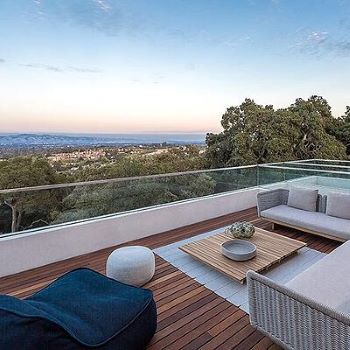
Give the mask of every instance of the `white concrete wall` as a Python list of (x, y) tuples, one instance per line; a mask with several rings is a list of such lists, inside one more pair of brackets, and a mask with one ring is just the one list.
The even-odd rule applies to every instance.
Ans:
[(257, 187), (249, 189), (196, 199), (189, 201), (164, 205), (152, 208), (66, 225), (62, 225), (38, 231), (25, 233), (0, 239), (0, 276), (5, 276), (65, 259), (144, 237), (220, 216), (252, 207), (256, 205), (256, 195), (259, 190)]

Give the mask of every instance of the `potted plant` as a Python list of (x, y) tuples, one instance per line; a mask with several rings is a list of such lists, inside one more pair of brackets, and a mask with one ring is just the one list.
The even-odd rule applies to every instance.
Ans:
[(248, 239), (252, 237), (254, 235), (255, 229), (254, 225), (248, 222), (237, 222), (233, 224), (230, 227), (225, 230), (225, 233), (228, 237), (233, 238), (244, 239)]

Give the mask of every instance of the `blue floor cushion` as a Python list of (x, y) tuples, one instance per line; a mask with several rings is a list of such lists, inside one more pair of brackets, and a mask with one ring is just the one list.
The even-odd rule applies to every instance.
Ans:
[(70, 272), (59, 278), (47, 287), (28, 298), (23, 300), (4, 295), (0, 295), (0, 350), (15, 350), (85, 349), (144, 350), (155, 333), (157, 321), (156, 307), (153, 297), (152, 291), (123, 284), (110, 279), (90, 269), (82, 268)]

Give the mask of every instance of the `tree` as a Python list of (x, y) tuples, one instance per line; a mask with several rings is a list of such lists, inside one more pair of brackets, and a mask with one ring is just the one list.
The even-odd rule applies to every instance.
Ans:
[(188, 174), (190, 175), (173, 176), (151, 179), (130, 180), (119, 182), (113, 182), (102, 185), (78, 186), (64, 199), (62, 211), (58, 212), (54, 223), (60, 223), (127, 211), (151, 206), (163, 204), (185, 199), (200, 197), (214, 193), (215, 182), (210, 176), (203, 174)]
[(228, 108), (222, 119), (221, 123), (224, 129), (220, 134), (207, 134), (207, 158), (211, 167), (234, 166), (262, 163), (281, 159), (283, 156), (283, 160), (293, 159), (293, 155), (289, 147), (291, 137), (290, 134), (292, 130), (286, 130), (285, 125), (288, 113), (280, 111), (278, 117), (273, 107), (269, 105), (265, 106), (259, 105), (250, 99), (246, 99), (240, 106)]
[(129, 155), (123, 156), (119, 156), (115, 162), (113, 162), (96, 166), (92, 164), (79, 170), (75, 174), (75, 180), (80, 181), (86, 181), (100, 179), (140, 176), (172, 172), (178, 172), (202, 169), (205, 165), (203, 156), (198, 148), (193, 146), (185, 146), (180, 149), (171, 149), (159, 154)]
[(221, 123), (224, 130), (218, 134), (208, 134), (206, 141), (208, 146), (206, 156), (209, 167), (238, 166), (242, 165), (284, 161), (297, 159), (320, 158), (345, 158), (346, 156), (343, 145), (333, 136), (329, 132), (334, 122), (330, 107), (325, 99), (319, 96), (311, 96), (308, 100), (298, 99), (288, 108), (275, 110), (271, 105), (262, 106), (257, 104), (252, 99), (247, 99), (239, 106), (228, 108), (222, 117)]
[[(63, 222), (75, 220), (139, 208), (157, 204), (161, 204), (183, 199), (212, 193), (214, 185), (206, 177), (202, 177), (200, 183), (198, 177), (187, 177), (183, 183), (175, 177), (156, 180), (129, 181), (104, 185), (71, 187), (62, 189), (31, 191), (13, 191), (0, 195), (0, 231), (9, 233), (9, 227), (12, 232), (58, 222)], [(179, 171), (186, 171), (203, 168), (204, 158), (198, 147), (184, 146), (177, 149), (168, 149), (161, 153), (138, 155), (133, 154), (121, 156), (114, 162), (84, 163), (76, 172), (66, 171), (62, 163), (56, 163), (51, 167), (46, 159), (35, 157), (19, 157), (6, 160), (0, 162), (0, 189), (8, 189), (66, 182), (84, 181), (100, 179), (139, 176)], [(65, 170), (65, 177), (59, 174)]]
[(348, 106), (347, 105), (345, 114), (342, 117), (338, 118), (331, 128), (330, 133), (333, 135), (341, 142), (345, 145), (347, 155), (350, 155), (350, 106)]
[(297, 159), (323, 158), (327, 159), (343, 159), (347, 157), (343, 145), (333, 136), (329, 132), (335, 120), (331, 113), (331, 108), (326, 100), (319, 96), (312, 96), (307, 100), (299, 99), (287, 109), (293, 113), (291, 113), (292, 123), (299, 131), (295, 146), (294, 152)]
[[(214, 193), (215, 187), (215, 181), (211, 176), (203, 174), (185, 174), (181, 176), (168, 176), (151, 179), (145, 179), (116, 182), (101, 185), (85, 186), (77, 186), (63, 201), (61, 210), (53, 213), (54, 223), (58, 223), (77, 220), (152, 206), (180, 200), (208, 195)], [(99, 167), (91, 166), (83, 168), (76, 175), (76, 179), (81, 181), (89, 180), (141, 176), (174, 172), (182, 172), (204, 168), (204, 158), (198, 147), (192, 146), (182, 146), (184, 147), (167, 149), (159, 154), (129, 155), (119, 157), (115, 163), (109, 163)]]
[[(8, 160), (0, 161), (0, 189), (13, 189), (21, 187), (38, 186), (38, 185), (53, 184), (59, 182), (59, 178), (46, 160), (42, 158), (30, 157), (16, 157)], [(17, 191), (0, 194), (0, 202), (11, 208), (11, 232), (18, 231), (25, 220), (25, 226), (31, 226), (34, 221), (46, 218), (51, 208), (57, 204), (57, 200), (55, 200), (57, 193), (53, 193), (49, 191), (35, 191), (17, 192)], [(23, 219), (25, 215), (27, 220)]]

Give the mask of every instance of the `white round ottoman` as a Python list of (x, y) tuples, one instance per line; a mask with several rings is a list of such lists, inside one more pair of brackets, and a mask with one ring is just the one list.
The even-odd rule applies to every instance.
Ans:
[(151, 280), (155, 272), (155, 258), (153, 252), (148, 248), (140, 246), (131, 246), (117, 249), (111, 253), (107, 260), (106, 271), (107, 276), (123, 283), (139, 287)]

